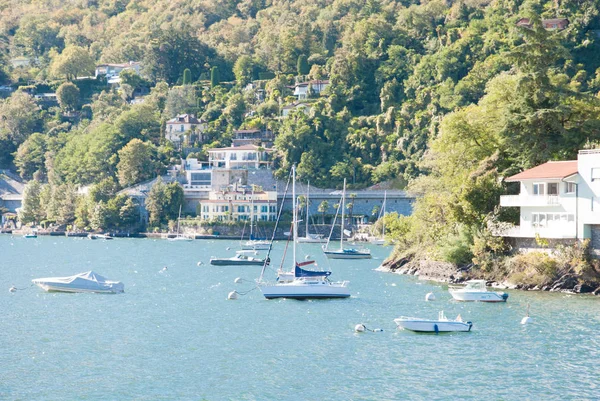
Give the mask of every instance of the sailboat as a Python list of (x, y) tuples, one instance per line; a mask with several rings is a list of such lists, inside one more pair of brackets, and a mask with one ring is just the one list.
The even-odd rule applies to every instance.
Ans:
[(184, 236), (184, 235), (180, 233), (180, 221), (181, 215), (182, 205), (180, 205), (179, 214), (177, 222), (177, 232), (176, 236), (172, 238), (168, 238), (169, 241), (192, 241), (192, 238)]
[(309, 204), (310, 183), (308, 183), (306, 199), (306, 203), (305, 226), (305, 237), (299, 237), (298, 240), (299, 243), (323, 243), (327, 241), (321, 234), (309, 234), (309, 208), (310, 202)]
[(377, 245), (384, 245), (385, 243), (385, 213), (386, 203), (387, 191), (385, 191), (384, 194), (384, 199), (382, 204), (382, 208), (378, 217), (378, 221), (380, 218), (382, 222), (382, 229), (381, 236), (379, 237), (374, 237), (370, 238), (369, 242), (372, 244)]
[(269, 250), (271, 243), (270, 241), (262, 240), (255, 239), (253, 234), (254, 212), (254, 188), (253, 186), (251, 197), (251, 204), (250, 208), (251, 212), (250, 219), (250, 239), (241, 245), (242, 250)]
[(284, 271), (282, 266), (278, 272), (278, 277), (277, 282), (271, 283), (263, 281), (263, 277), (266, 265), (264, 265), (258, 282), (258, 286), (266, 299), (279, 298), (307, 299), (324, 298), (346, 298), (350, 296), (348, 288), (348, 281), (334, 282), (330, 281), (328, 277), (331, 275), (331, 271), (318, 271), (306, 270), (302, 267), (315, 263), (313, 261), (309, 261), (301, 263), (297, 263), (298, 217), (297, 202), (295, 188), (295, 165), (292, 168), (292, 197), (294, 206), (293, 209), (292, 236), (293, 248), (293, 265), (290, 271)]
[[(333, 250), (329, 249), (329, 246), (335, 223), (335, 218), (334, 220), (330, 234), (326, 245), (323, 246), (323, 250), (328, 259), (368, 259), (372, 257), (369, 249), (363, 248), (358, 249), (354, 248), (344, 248), (343, 244), (344, 240), (344, 235), (350, 235), (350, 231), (344, 230), (344, 212), (345, 202), (346, 180), (345, 178), (344, 181), (342, 196), (342, 200), (340, 206), (342, 210), (341, 215), (340, 245), (339, 250)], [(336, 219), (337, 217), (337, 211), (336, 213)]]

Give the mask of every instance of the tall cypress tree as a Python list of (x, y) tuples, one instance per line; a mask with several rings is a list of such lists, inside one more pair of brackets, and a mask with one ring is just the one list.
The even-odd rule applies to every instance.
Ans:
[(297, 69), (298, 75), (306, 75), (309, 73), (310, 69), (307, 59), (305, 55), (301, 55), (298, 57), (297, 64)]
[(191, 77), (191, 70), (188, 68), (186, 68), (183, 73), (183, 85), (187, 85), (191, 84), (192, 80)]
[(211, 68), (211, 87), (213, 87), (213, 88), (219, 85), (220, 81), (220, 77), (219, 70), (217, 66), (215, 66)]

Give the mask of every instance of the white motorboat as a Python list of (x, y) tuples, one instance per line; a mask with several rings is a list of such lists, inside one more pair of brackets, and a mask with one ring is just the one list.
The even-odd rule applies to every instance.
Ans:
[(114, 238), (108, 234), (98, 234), (96, 235), (97, 239), (111, 240)]
[(33, 283), (46, 291), (65, 292), (81, 292), (104, 293), (120, 293), (124, 292), (124, 284), (120, 282), (108, 280), (102, 276), (92, 271), (89, 271), (72, 276), (66, 277), (58, 277), (40, 278), (32, 280)]
[[(343, 189), (341, 202), (336, 212), (327, 243), (322, 248), (327, 258), (332, 259), (369, 259), (372, 257), (369, 249), (365, 248), (355, 249), (357, 248), (344, 248), (344, 235), (350, 235), (351, 231), (344, 230), (344, 215), (345, 201), (346, 179), (344, 179)], [(340, 241), (340, 248), (335, 250), (330, 249), (329, 246), (336, 218), (340, 208), (341, 208), (341, 218)]]
[(333, 282), (328, 279), (332, 272), (326, 271), (315, 271), (302, 269), (302, 266), (306, 266), (315, 262), (311, 261), (298, 263), (296, 257), (297, 249), (298, 230), (297, 226), (298, 220), (298, 211), (295, 187), (295, 165), (292, 168), (292, 178), (293, 182), (292, 186), (293, 212), (293, 232), (292, 241), (293, 245), (292, 249), (293, 267), (290, 271), (284, 271), (280, 268), (277, 281), (273, 283), (263, 281), (263, 277), (266, 265), (263, 267), (260, 278), (258, 280), (258, 286), (266, 299), (279, 298), (307, 299), (332, 298), (345, 298), (350, 297), (350, 293), (348, 289), (348, 281)]
[(298, 243), (326, 243), (327, 239), (323, 235), (314, 233), (309, 233), (309, 218), (310, 196), (309, 198), (310, 192), (310, 184), (309, 182), (307, 188), (306, 203), (305, 226), (305, 237), (298, 237)]
[(453, 320), (446, 318), (442, 310), (439, 314), (438, 319), (426, 319), (411, 317), (400, 317), (394, 320), (398, 327), (407, 330), (418, 332), (429, 332), (433, 333), (448, 332), (469, 332), (473, 326), (472, 322), (464, 322), (460, 316)]
[(257, 258), (248, 255), (248, 253), (256, 254), (256, 251), (237, 251), (235, 256), (228, 258), (221, 258), (211, 257), (210, 262), (211, 265), (261, 265), (261, 266), (265, 263), (265, 259)]
[(486, 280), (468, 280), (465, 287), (450, 287), (449, 291), (453, 298), (458, 301), (469, 301), (492, 302), (506, 302), (508, 298), (508, 294), (504, 292), (500, 292), (488, 291), (486, 287)]

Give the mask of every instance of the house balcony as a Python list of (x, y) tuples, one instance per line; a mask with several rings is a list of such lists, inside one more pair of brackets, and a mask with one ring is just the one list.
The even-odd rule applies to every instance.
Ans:
[(500, 198), (500, 205), (504, 207), (534, 207), (555, 206), (559, 205), (559, 195), (526, 195), (520, 194), (518, 195), (502, 195)]
[(494, 235), (503, 237), (522, 238), (536, 238), (538, 235), (540, 238), (555, 239), (572, 239), (576, 238), (576, 228), (575, 224), (561, 224), (551, 228), (546, 227), (516, 226), (500, 231), (494, 232)]

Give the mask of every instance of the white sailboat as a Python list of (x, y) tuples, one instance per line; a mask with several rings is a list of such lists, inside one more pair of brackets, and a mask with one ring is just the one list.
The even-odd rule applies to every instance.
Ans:
[(168, 238), (169, 241), (192, 241), (192, 238), (186, 236), (180, 233), (180, 221), (181, 215), (182, 205), (180, 205), (179, 214), (177, 222), (177, 232), (176, 236), (172, 238)]
[(298, 263), (296, 256), (298, 233), (297, 225), (298, 221), (297, 214), (297, 203), (295, 189), (295, 166), (292, 167), (292, 178), (293, 182), (292, 186), (293, 212), (293, 235), (292, 239), (293, 243), (293, 266), (291, 270), (286, 272), (279, 268), (277, 282), (271, 283), (263, 281), (264, 272), (266, 265), (264, 265), (258, 282), (258, 286), (266, 299), (279, 298), (308, 299), (337, 298), (345, 298), (350, 297), (350, 293), (348, 289), (348, 281), (332, 282), (329, 279), (331, 272), (327, 271), (317, 271), (305, 270), (302, 267), (315, 262), (310, 262)]
[[(369, 249), (363, 248), (344, 248), (343, 241), (344, 243), (344, 235), (350, 235), (349, 231), (344, 230), (344, 213), (345, 201), (346, 179), (344, 179), (342, 198), (341, 204), (340, 206), (342, 210), (341, 215), (340, 247), (338, 250), (333, 250), (329, 249), (330, 240), (333, 232), (333, 228), (335, 225), (335, 217), (332, 227), (327, 243), (327, 244), (323, 246), (323, 250), (328, 259), (371, 259), (371, 253)], [(336, 219), (337, 217), (337, 211), (336, 213)]]
[(328, 241), (320, 234), (313, 234), (309, 233), (309, 207), (310, 203), (309, 202), (310, 184), (309, 182), (307, 188), (306, 203), (305, 226), (305, 237), (299, 237), (298, 240), (299, 243), (323, 243)]
[(250, 239), (241, 245), (242, 250), (269, 250), (271, 243), (270, 241), (254, 239), (253, 231), (254, 215), (254, 187), (252, 187), (251, 200), (250, 213), (251, 211), (250, 218)]
[(385, 213), (386, 203), (387, 191), (385, 191), (384, 194), (384, 199), (382, 204), (382, 208), (380, 212), (378, 220), (381, 219), (382, 223), (382, 229), (381, 236), (379, 237), (374, 237), (370, 238), (369, 242), (372, 244), (377, 245), (384, 245), (385, 243)]

